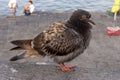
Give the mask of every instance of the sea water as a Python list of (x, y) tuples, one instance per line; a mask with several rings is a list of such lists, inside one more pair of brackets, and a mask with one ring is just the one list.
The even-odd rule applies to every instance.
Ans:
[[(34, 3), (35, 7), (35, 11), (72, 11), (78, 9), (83, 9), (91, 11), (98, 11), (102, 12), (101, 11), (103, 12), (109, 9), (111, 9), (112, 6), (114, 2), (114, 0), (32, 0)], [(9, 0), (0, 0), (0, 15), (9, 15), (11, 14), (9, 9), (8, 4)], [(17, 13), (19, 15), (23, 14), (22, 13), (23, 8), (26, 4), (27, 6), (27, 2), (30, 0), (17, 0), (18, 4)]]

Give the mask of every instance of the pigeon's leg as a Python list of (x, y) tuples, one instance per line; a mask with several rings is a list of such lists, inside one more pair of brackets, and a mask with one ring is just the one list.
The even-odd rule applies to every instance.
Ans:
[(63, 64), (65, 63), (61, 63), (60, 65), (59, 63), (58, 69), (62, 71), (72, 71), (74, 67), (72, 66), (67, 66)]

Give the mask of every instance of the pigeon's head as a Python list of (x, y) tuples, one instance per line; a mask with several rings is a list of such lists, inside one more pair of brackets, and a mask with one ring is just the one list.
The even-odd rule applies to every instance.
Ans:
[(90, 21), (91, 15), (88, 11), (87, 11), (79, 9), (75, 11), (74, 11), (71, 17), (70, 18), (70, 22), (75, 23), (75, 24), (80, 22), (85, 23), (90, 23), (95, 24), (91, 19)]

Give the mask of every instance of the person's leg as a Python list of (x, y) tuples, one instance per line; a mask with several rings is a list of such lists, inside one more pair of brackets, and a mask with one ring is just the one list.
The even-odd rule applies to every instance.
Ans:
[(26, 15), (24, 16), (29, 16), (30, 15), (30, 11), (28, 6), (25, 6), (23, 10), (23, 13)]
[(14, 8), (10, 8), (11, 12), (12, 12), (12, 16), (13, 16), (17, 15), (14, 13), (16, 13), (16, 9)]
[(24, 6), (23, 11), (24, 15), (25, 13), (25, 11), (28, 10), (28, 6)]
[(16, 8), (13, 8), (12, 15), (15, 16), (16, 16)]
[(25, 16), (29, 16), (31, 14), (29, 10), (25, 10)]

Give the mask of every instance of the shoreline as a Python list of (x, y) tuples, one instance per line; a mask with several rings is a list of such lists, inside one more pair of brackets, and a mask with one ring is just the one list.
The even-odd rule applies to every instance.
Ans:
[[(73, 11), (67, 10), (52, 10), (54, 11), (50, 10), (51, 11), (47, 10), (42, 10), (38, 11), (35, 11), (31, 14), (35, 15), (34, 14), (47, 13), (70, 13), (74, 11), (73, 9)], [(106, 11), (96, 11), (86, 10), (89, 11), (91, 13), (96, 13), (94, 12), (101, 13), (106, 13)], [(0, 18), (2, 16), (10, 16), (11, 12), (10, 14), (6, 15), (8, 14), (4, 15), (5, 14), (1, 15), (0, 14)], [(15, 15), (18, 16), (24, 16), (24, 14), (17, 14), (19, 15)]]

